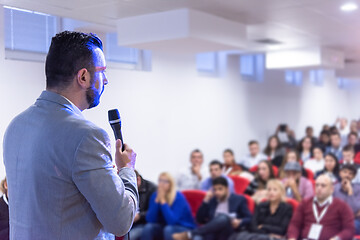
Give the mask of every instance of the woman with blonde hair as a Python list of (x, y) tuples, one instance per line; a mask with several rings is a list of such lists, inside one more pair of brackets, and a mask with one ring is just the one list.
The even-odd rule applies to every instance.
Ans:
[(158, 239), (171, 240), (174, 233), (187, 231), (192, 229), (196, 226), (189, 206), (185, 198), (182, 193), (176, 190), (176, 185), (174, 179), (169, 173), (164, 172), (160, 174), (158, 182), (158, 189), (151, 197), (146, 218), (147, 222), (142, 233), (141, 240), (153, 240)]
[(285, 239), (284, 237), (286, 233), (288, 225), (291, 219), (292, 215), (292, 206), (285, 202), (285, 188), (280, 180), (276, 179), (272, 179), (268, 181), (266, 189), (267, 191), (267, 201), (262, 202), (256, 207), (254, 216), (253, 216), (250, 229), (251, 229), (251, 232), (243, 232), (233, 236), (229, 239), (234, 240), (260, 240), (281, 239)]

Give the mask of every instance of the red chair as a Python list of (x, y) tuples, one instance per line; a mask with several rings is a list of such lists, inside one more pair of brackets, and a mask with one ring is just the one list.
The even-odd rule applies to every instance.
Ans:
[(198, 210), (202, 203), (204, 198), (205, 198), (206, 193), (205, 191), (197, 190), (183, 190), (182, 193), (186, 199), (190, 206), (191, 210), (193, 216), (196, 217), (197, 210)]
[(122, 237), (117, 237), (116, 235), (115, 240), (123, 240), (124, 239), (123, 235)]
[[(275, 177), (278, 177), (278, 168), (276, 166), (272, 166), (272, 167)], [(252, 167), (249, 169), (250, 172), (255, 173), (257, 172), (258, 166), (256, 165)]]
[(314, 172), (313, 174), (312, 170), (305, 168), (305, 170), (307, 174), (307, 178), (313, 180), (314, 178)]
[(243, 194), (248, 186), (250, 182), (247, 178), (242, 177), (233, 175), (229, 175), (228, 177), (232, 179), (234, 183), (234, 187), (235, 193), (239, 194)]
[(360, 235), (356, 235), (358, 236), (354, 236), (354, 240), (360, 240)]
[(246, 198), (248, 207), (250, 212), (253, 214), (255, 210), (255, 202), (250, 196), (243, 194), (239, 194)]
[(360, 164), (360, 152), (359, 152), (355, 155), (354, 162), (354, 163), (359, 164)]
[(299, 204), (299, 202), (294, 199), (289, 198), (285, 200), (287, 201), (286, 202), (292, 206), (293, 210), (294, 213)]

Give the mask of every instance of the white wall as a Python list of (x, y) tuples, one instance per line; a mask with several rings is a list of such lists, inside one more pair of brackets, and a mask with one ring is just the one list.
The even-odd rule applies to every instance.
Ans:
[[(199, 147), (204, 153), (207, 162), (215, 158), (220, 159), (223, 150), (228, 147), (233, 148), (238, 159), (247, 152), (247, 142), (251, 139), (259, 139), (263, 147), (268, 136), (272, 134), (278, 123), (288, 123), (296, 132), (298, 137), (302, 137), (306, 125), (313, 125), (317, 133), (324, 123), (332, 123), (338, 115), (353, 118), (360, 116), (356, 103), (360, 100), (356, 93), (360, 88), (359, 86), (351, 90), (338, 90), (334, 76), (328, 76), (323, 87), (312, 86), (307, 80), (301, 88), (288, 85), (284, 82), (283, 72), (279, 71), (266, 72), (264, 83), (254, 83), (242, 81), (238, 73), (238, 57), (229, 58), (226, 75), (220, 78), (199, 77), (196, 71), (195, 57), (188, 55), (174, 55), (163, 53), (153, 53), (153, 72), (141, 72), (116, 69), (108, 69), (107, 73), (110, 84), (106, 87), (99, 107), (84, 112), (86, 117), (105, 129), (112, 137), (112, 132), (107, 121), (107, 109), (118, 108), (122, 117), (124, 138), (138, 153), (137, 167), (144, 177), (155, 180), (160, 172), (166, 170), (174, 173), (180, 168), (187, 165), (190, 151)], [(4, 60), (3, 34), (1, 30), (0, 45), (0, 70), (2, 74), (0, 81), (1, 96), (0, 141), (1, 146), (4, 132), (11, 119), (34, 102), (45, 86), (44, 63)], [(0, 179), (6, 175), (2, 162), (0, 168)], [(2, 148), (0, 148), (0, 156), (2, 156)]]

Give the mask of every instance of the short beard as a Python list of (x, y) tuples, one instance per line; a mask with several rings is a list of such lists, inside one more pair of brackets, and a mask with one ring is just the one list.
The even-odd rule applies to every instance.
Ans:
[(102, 92), (99, 94), (97, 90), (95, 88), (94, 80), (95, 76), (92, 72), (91, 74), (91, 78), (90, 82), (91, 86), (87, 89), (86, 94), (87, 101), (89, 105), (88, 109), (90, 109), (97, 106), (100, 102), (100, 97)]

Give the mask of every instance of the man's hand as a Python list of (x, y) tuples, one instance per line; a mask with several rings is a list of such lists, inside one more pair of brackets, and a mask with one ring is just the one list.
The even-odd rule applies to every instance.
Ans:
[(208, 190), (205, 196), (204, 201), (204, 202), (208, 203), (211, 199), (213, 196), (213, 192), (211, 188), (210, 190)]
[(240, 225), (242, 221), (241, 219), (235, 219), (237, 218), (231, 220), (231, 224), (233, 228), (233, 229), (237, 229)]
[(193, 173), (197, 176), (200, 181), (202, 177), (200, 172), (201, 168), (201, 165), (197, 164), (195, 165), (193, 165), (192, 168), (191, 167)]
[(297, 190), (297, 185), (295, 180), (291, 178), (287, 179), (287, 180), (285, 184), (285, 187), (289, 187), (294, 191), (296, 188)]
[(140, 214), (138, 213), (137, 212), (134, 219), (134, 223), (135, 223), (140, 220)]
[(118, 169), (120, 169), (124, 167), (127, 167), (133, 169), (135, 168), (136, 157), (136, 153), (126, 144), (124, 144), (124, 151), (122, 151), (122, 144), (121, 140), (117, 139), (116, 143), (115, 162)]
[(342, 189), (350, 196), (354, 195), (353, 194), (353, 189), (350, 181), (346, 179), (341, 182), (342, 186)]

